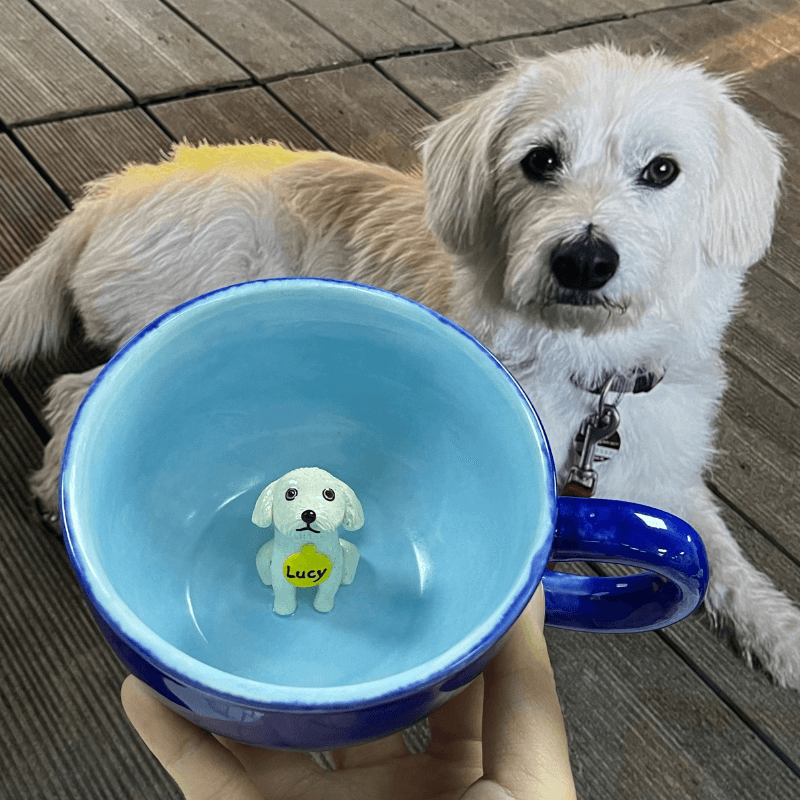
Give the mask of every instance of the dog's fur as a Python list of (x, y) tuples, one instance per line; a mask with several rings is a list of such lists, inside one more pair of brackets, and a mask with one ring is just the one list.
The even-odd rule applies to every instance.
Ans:
[[(360, 555), (356, 546), (338, 536), (339, 525), (350, 531), (359, 530), (364, 522), (363, 509), (352, 488), (324, 470), (312, 467), (295, 469), (268, 485), (259, 495), (252, 516), (252, 521), (264, 529), (274, 524), (275, 536), (259, 549), (256, 559), (256, 566), (263, 583), (274, 588), (274, 611), (282, 615), (292, 614), (296, 608), (296, 586), (288, 581), (283, 571), (286, 560), (307, 544), (313, 544), (317, 552), (326, 556), (331, 562), (331, 572), (316, 590), (314, 605), (317, 611), (328, 612), (334, 607), (334, 599), (340, 585), (349, 585), (354, 579)], [(333, 492), (330, 500), (326, 496), (327, 491)], [(294, 491), (293, 497), (286, 493), (290, 489)], [(305, 517), (311, 511), (312, 517)]]
[[(765, 253), (770, 241), (782, 167), (776, 139), (734, 102), (730, 82), (660, 56), (628, 56), (611, 47), (596, 46), (522, 63), (490, 90), (432, 129), (422, 148), (424, 180), (331, 154), (305, 155), (276, 164), (264, 145), (179, 150), (163, 165), (134, 167), (91, 185), (85, 198), (30, 259), (0, 283), (0, 368), (8, 368), (58, 344), (65, 332), (70, 297), (91, 340), (115, 349), (156, 316), (194, 295), (235, 282), (284, 275), (330, 276), (371, 283), (411, 297), (455, 319), (493, 349), (521, 382), (543, 419), (561, 480), (569, 467), (571, 442), (583, 418), (596, 408), (597, 396), (584, 389), (610, 374), (666, 370), (662, 383), (649, 392), (621, 397), (621, 451), (600, 467), (599, 495), (647, 503), (684, 517), (700, 532), (710, 557), (711, 579), (706, 605), (713, 618), (730, 622), (748, 659), (755, 655), (780, 683), (800, 688), (800, 611), (746, 560), (721, 519), (701, 476), (714, 451), (714, 420), (725, 386), (720, 340), (739, 299), (745, 270)], [(47, 412), (55, 431), (33, 489), (49, 508), (56, 505), (60, 457), (71, 418), (97, 371), (58, 379)], [(555, 278), (555, 254), (567, 247), (574, 264), (593, 260), (599, 243), (619, 257), (613, 276), (598, 288)], [(667, 186), (644, 184), (642, 171), (659, 156), (676, 161), (680, 174)], [(533, 149), (547, 146), (560, 162), (546, 174), (530, 174), (521, 166)]]

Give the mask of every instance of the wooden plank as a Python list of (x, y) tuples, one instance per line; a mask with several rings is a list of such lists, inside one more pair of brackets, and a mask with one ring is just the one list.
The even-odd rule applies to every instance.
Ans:
[(249, 88), (150, 105), (147, 110), (160, 122), (173, 138), (179, 141), (185, 139), (195, 144), (203, 140), (213, 144), (240, 142), (276, 140), (298, 149), (320, 149), (323, 143), (261, 87)]
[(720, 432), (718, 448), (721, 455), (713, 469), (711, 483), (728, 504), (765, 531), (790, 554), (800, 561), (800, 539), (797, 535), (797, 519), (800, 512), (800, 493), (796, 492), (800, 481), (799, 439), (800, 415), (799, 411), (733, 358), (727, 360), (730, 386), (725, 397), (719, 423)]
[(762, 8), (770, 13), (777, 15), (790, 11), (796, 14), (798, 10), (797, 7), (797, 0), (752, 0), (756, 6)]
[[(623, 13), (618, 2), (614, 0), (598, 0), (588, 3), (583, 0), (539, 0), (539, 4), (547, 7), (559, 17), (556, 29), (561, 29), (579, 25), (582, 26), (607, 20), (622, 17)], [(522, 9), (530, 8), (531, 4), (521, 0), (515, 0), (515, 4)]]
[(684, 800), (709, 800), (775, 796), (791, 797), (800, 791), (800, 781), (749, 729), (656, 633), (608, 636), (548, 629), (547, 640), (567, 729), (578, 797), (635, 800), (642, 798), (680, 798)]
[(414, 148), (420, 139), (420, 130), (435, 120), (369, 64), (289, 79), (270, 84), (268, 88), (291, 110), (302, 117), (316, 135), (335, 151), (370, 161), (384, 163), (404, 171), (417, 169), (419, 161)]
[(413, 7), (415, 11), (444, 31), (463, 47), (501, 37), (522, 36), (557, 29), (562, 18), (550, 4), (539, 2), (517, 2), (513, 0), (498, 0), (488, 3), (483, 0), (415, 0)]
[[(777, 228), (774, 234), (771, 248), (764, 262), (770, 269), (774, 271), (784, 280), (788, 282), (796, 289), (800, 289), (800, 245), (791, 239), (783, 229)], [(794, 209), (800, 207), (800, 201), (793, 204)]]
[(623, 13), (627, 16), (631, 16), (635, 14), (642, 14), (682, 4), (673, 0), (613, 0), (613, 4)]
[(727, 348), (742, 362), (796, 405), (800, 399), (800, 353), (797, 348), (800, 341), (800, 291), (760, 263), (753, 269), (748, 277), (743, 311), (737, 316), (729, 330), (726, 338)]
[(9, 126), (36, 119), (55, 118), (83, 111), (125, 106), (131, 104), (131, 98), (26, 0), (4, 0), (0, 30), (0, 119)]
[(389, 59), (378, 62), (376, 66), (400, 85), (417, 102), (436, 117), (444, 117), (456, 106), (468, 98), (486, 90), (499, 78), (500, 72), (484, 59), (471, 50), (457, 51)]
[(679, 42), (686, 54), (694, 58), (702, 58), (710, 69), (732, 72), (740, 71), (747, 74), (747, 86), (772, 102), (785, 113), (800, 119), (800, 13), (796, 5), (790, 7), (785, 2), (769, 3), (740, 0), (711, 7), (649, 15), (645, 18), (647, 24), (666, 31)]
[(748, 76), (747, 86), (773, 103), (783, 111), (796, 119), (800, 120), (800, 58), (792, 55), (784, 59), (773, 62), (759, 71)]
[(260, 80), (275, 79), (288, 75), (360, 62), (358, 54), (288, 2), (281, 0), (228, 0), (224, 4), (207, 2), (203, 0), (172, 0), (171, 4), (200, 28), (228, 53)]
[(38, 5), (58, 22), (68, 33), (97, 59), (140, 101), (166, 95), (176, 95), (201, 88), (214, 87), (250, 81), (247, 74), (186, 22), (158, 0), (137, 0), (136, 4), (122, 0), (39, 0)]
[(81, 196), (84, 184), (118, 169), (131, 162), (158, 161), (169, 151), (173, 143), (152, 121), (141, 108), (53, 122), (27, 127), (18, 131), (18, 136), (30, 153), (43, 167), (73, 202)]
[[(784, 163), (784, 177), (782, 183), (782, 196), (778, 211), (773, 239), (777, 234), (784, 233), (795, 245), (795, 249), (800, 240), (800, 214), (796, 213), (800, 206), (800, 180), (792, 170), (795, 164), (800, 162), (790, 158)], [(783, 276), (796, 286), (800, 278), (799, 262), (795, 258), (791, 267)]]
[(651, 52), (653, 48), (667, 50), (673, 46), (669, 38), (645, 24), (644, 18), (633, 18), (577, 28), (543, 36), (530, 37), (476, 46), (472, 48), (484, 58), (499, 67), (505, 68), (512, 65), (520, 58), (538, 58), (549, 52), (558, 52), (591, 44), (608, 42), (615, 43), (628, 52), (645, 54)]
[(797, 134), (798, 130), (797, 120), (782, 109), (780, 105), (766, 98), (755, 91), (752, 86), (752, 76), (748, 76), (742, 80), (738, 93), (741, 103), (745, 107), (764, 124), (781, 137), (781, 151), (785, 159), (784, 168), (783, 182), (795, 186), (800, 185), (800, 181), (794, 168), (800, 164), (800, 138)]
[(4, 724), (0, 728), (0, 768), (5, 798), (39, 797), (120, 800), (147, 797), (181, 798), (178, 791), (126, 721), (119, 700), (119, 687), (125, 673), (92, 622), (60, 542), (41, 531), (27, 505), (27, 493), (19, 477), (34, 467), (42, 446), (0, 385), (0, 526), (5, 544), (0, 553), (0, 641), (0, 695)]
[(788, 53), (800, 54), (800, 10), (794, 0), (738, 0), (720, 7), (725, 12), (737, 18), (743, 18), (749, 23), (755, 22), (758, 26), (757, 31), (758, 35), (776, 45)]
[[(678, 35), (693, 57), (704, 59), (710, 69), (732, 72), (740, 71), (746, 73), (748, 86), (774, 103), (783, 111), (800, 119), (800, 57), (800, 13), (795, 6), (787, 13), (779, 13), (780, 7), (771, 10), (763, 5), (750, 2), (736, 2), (714, 6), (714, 19), (718, 24), (720, 15), (730, 21), (706, 41), (698, 43), (697, 31), (681, 30)], [(662, 24), (663, 20), (647, 18), (649, 23)], [(672, 29), (673, 21), (667, 20), (666, 25)], [(729, 30), (732, 23), (736, 28)]]
[(717, 42), (729, 37), (731, 41), (735, 41), (737, 36), (741, 36), (742, 22), (731, 15), (723, 12), (720, 5), (700, 5), (677, 9), (668, 9), (645, 15), (641, 19), (646, 25), (668, 37), (674, 42), (681, 55), (691, 58), (699, 58), (714, 52), (713, 48)]
[(740, 26), (741, 30), (718, 41), (719, 54), (710, 54), (715, 69), (730, 72), (745, 72), (757, 71), (773, 62), (786, 56), (787, 50), (782, 47), (787, 27), (791, 29), (791, 21), (784, 16), (779, 19), (760, 4), (747, 0), (737, 0), (717, 6), (721, 12), (735, 20)]
[(452, 39), (422, 18), (411, 8), (397, 0), (383, 0), (379, 5), (372, 0), (348, 0), (347, 4), (335, 0), (296, 0), (294, 4), (303, 10), (316, 21), (344, 41), (364, 58), (374, 59), (378, 57), (452, 46)]

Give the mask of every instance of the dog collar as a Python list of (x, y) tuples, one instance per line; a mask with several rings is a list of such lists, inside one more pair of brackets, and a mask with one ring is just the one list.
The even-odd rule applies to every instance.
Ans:
[(650, 371), (645, 371), (641, 367), (625, 374), (608, 372), (603, 373), (596, 382), (590, 383), (581, 376), (576, 374), (570, 375), (570, 380), (577, 388), (595, 394), (600, 394), (611, 378), (610, 387), (606, 390), (619, 394), (630, 393), (635, 394), (649, 392), (660, 383), (666, 373), (665, 369)]

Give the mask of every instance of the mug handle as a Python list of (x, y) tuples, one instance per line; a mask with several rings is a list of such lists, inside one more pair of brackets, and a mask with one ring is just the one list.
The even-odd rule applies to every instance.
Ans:
[(702, 602), (708, 582), (709, 570), (705, 549), (699, 535), (687, 522), (671, 514), (643, 505), (613, 500), (559, 497), (557, 522), (550, 558), (552, 562), (591, 561), (624, 564), (647, 570), (643, 573), (622, 577), (588, 577), (545, 570), (542, 580), (545, 588), (546, 606), (545, 624), (555, 627), (588, 632), (628, 633), (654, 630), (673, 624), (691, 614)]

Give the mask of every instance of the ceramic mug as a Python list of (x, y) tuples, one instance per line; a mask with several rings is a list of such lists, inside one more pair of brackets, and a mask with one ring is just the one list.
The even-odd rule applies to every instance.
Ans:
[[(687, 523), (656, 509), (613, 501), (556, 498), (555, 473), (547, 440), (535, 411), (515, 380), (483, 346), (451, 321), (414, 302), (375, 288), (329, 280), (299, 278), (259, 281), (225, 288), (180, 305), (151, 324), (125, 345), (101, 372), (79, 409), (64, 452), (61, 498), (62, 521), (71, 562), (102, 632), (127, 668), (155, 690), (167, 705), (208, 730), (250, 744), (283, 749), (330, 749), (363, 743), (402, 729), (423, 718), (473, 679), (487, 665), (542, 579), (546, 585), (547, 623), (580, 630), (635, 631), (667, 626), (694, 611), (703, 597), (709, 571), (701, 541)], [(273, 613), (273, 591), (259, 580), (254, 558), (268, 535), (250, 520), (257, 495), (273, 478), (299, 466), (321, 466), (351, 486), (363, 504), (364, 525), (349, 537), (361, 554), (356, 580), (340, 589), (330, 614), (313, 610), (313, 589), (298, 589), (298, 609), (288, 617)], [(588, 578), (544, 571), (550, 559), (621, 562), (648, 570), (627, 578)]]

